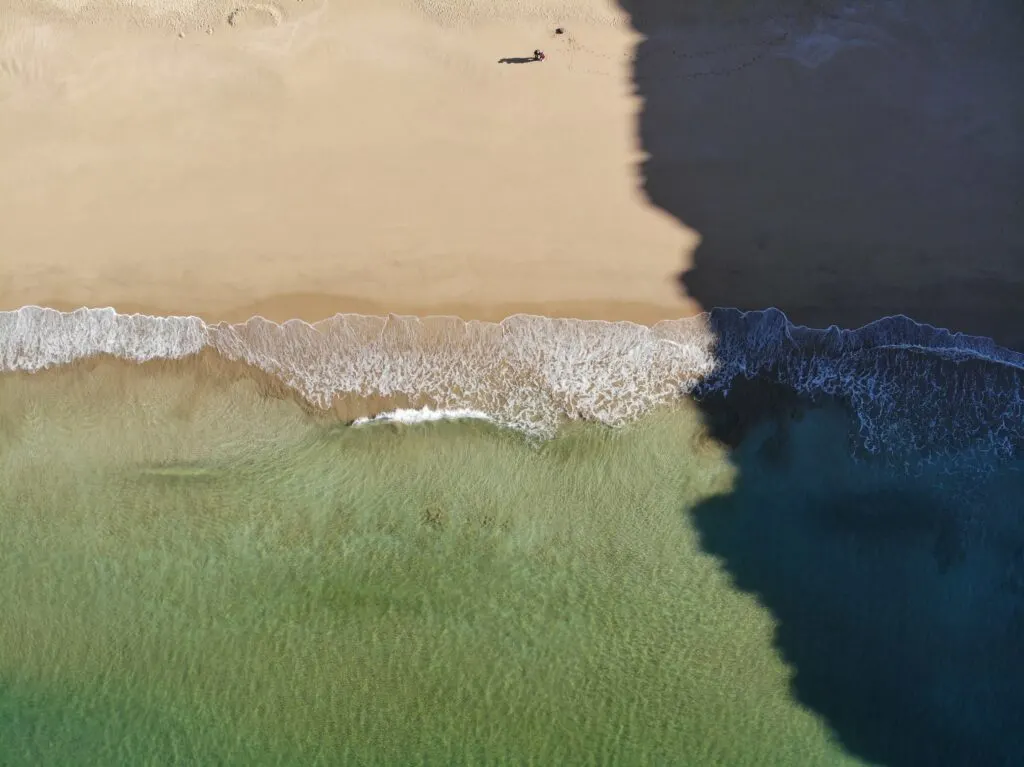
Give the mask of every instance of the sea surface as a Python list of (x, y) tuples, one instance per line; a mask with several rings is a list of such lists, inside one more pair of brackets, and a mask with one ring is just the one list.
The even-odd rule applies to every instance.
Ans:
[(498, 325), (447, 318), (339, 316), (320, 323), (209, 325), (195, 317), (123, 316), (108, 308), (66, 313), (30, 307), (0, 314), (0, 700), (0, 764), (24, 765), (1016, 765), (1024, 763), (1024, 536), (1021, 403), (1024, 355), (895, 316), (857, 330), (794, 327), (780, 312), (721, 311), (653, 326), (516, 316)]

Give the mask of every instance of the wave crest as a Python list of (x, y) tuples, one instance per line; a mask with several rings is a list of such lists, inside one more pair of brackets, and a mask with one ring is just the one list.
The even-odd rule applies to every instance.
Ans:
[(455, 317), (371, 317), (360, 315), (339, 315), (312, 325), (298, 320), (278, 324), (258, 317), (238, 325), (219, 324), (210, 328), (212, 346), (224, 357), (245, 362), (277, 376), (317, 406), (326, 407), (339, 395), (426, 398), (435, 409), (482, 411), (501, 423), (536, 433), (551, 434), (565, 418), (581, 418), (618, 426), (689, 390), (714, 368), (713, 339), (704, 329), (701, 318), (648, 327), (626, 322), (614, 323), (517, 315), (498, 323), (464, 321)]

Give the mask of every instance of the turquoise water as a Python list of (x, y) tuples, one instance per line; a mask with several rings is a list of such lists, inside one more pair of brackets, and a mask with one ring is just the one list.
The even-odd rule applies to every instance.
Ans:
[(0, 376), (0, 592), (8, 596), (0, 629), (0, 753), (8, 764), (590, 764), (669, 765), (1011, 764), (1024, 749), (1024, 517), (1019, 513), (1020, 465), (1014, 456), (978, 453), (972, 441), (957, 455), (897, 464), (894, 451), (872, 453), (863, 447), (864, 420), (847, 402), (788, 391), (765, 379), (734, 384), (729, 398), (707, 393), (665, 402), (616, 428), (588, 421), (568, 422), (546, 439), (480, 420), (350, 425), (335, 412), (319, 412), (256, 376), (218, 374), (206, 358), (139, 364), (103, 357), (84, 364)]

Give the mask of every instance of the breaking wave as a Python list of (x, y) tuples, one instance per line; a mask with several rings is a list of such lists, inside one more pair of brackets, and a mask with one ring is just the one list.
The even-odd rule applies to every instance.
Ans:
[(428, 406), (431, 413), (468, 413), (543, 436), (551, 436), (565, 420), (584, 419), (619, 426), (682, 396), (727, 392), (738, 376), (771, 380), (812, 399), (827, 397), (845, 402), (857, 416), (864, 448), (875, 454), (935, 456), (981, 452), (999, 459), (1014, 456), (1024, 437), (1024, 355), (999, 347), (990, 339), (953, 333), (900, 316), (885, 318), (855, 330), (818, 330), (794, 325), (778, 310), (747, 312), (721, 308), (697, 317), (659, 322), (655, 326), (517, 315), (498, 323), (467, 321), (454, 317), (379, 317), (345, 314), (312, 324), (297, 320), (279, 324), (257, 316), (241, 324), (208, 324), (198, 318), (121, 315), (112, 309), (82, 309), (67, 313), (33, 306), (0, 314), (0, 371), (34, 371), (101, 354), (137, 361), (183, 358), (211, 348), (227, 360), (242, 362), (276, 377), (314, 405), (327, 409), (338, 396), (401, 398)]
[(374, 416), (356, 418), (351, 425), (358, 426), (373, 423), (399, 423), (409, 425), (432, 422), (454, 420), (481, 420), (493, 422), (493, 418), (485, 413), (472, 410), (435, 410), (428, 407), (417, 409), (402, 408), (384, 412)]

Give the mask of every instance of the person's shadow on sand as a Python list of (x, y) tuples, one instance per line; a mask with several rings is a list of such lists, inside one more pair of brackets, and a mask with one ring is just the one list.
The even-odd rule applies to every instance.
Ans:
[(505, 64), (518, 64), (539, 63), (540, 59), (533, 57), (506, 57), (498, 60), (498, 63)]

